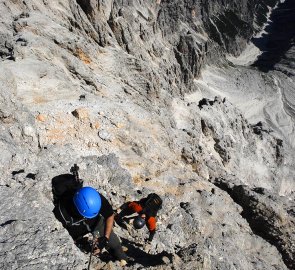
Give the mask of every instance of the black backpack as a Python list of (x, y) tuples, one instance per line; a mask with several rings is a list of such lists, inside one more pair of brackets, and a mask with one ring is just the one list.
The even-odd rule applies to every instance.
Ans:
[(52, 179), (52, 186), (53, 200), (54, 204), (57, 204), (58, 200), (67, 192), (71, 192), (75, 193), (75, 192), (83, 187), (83, 182), (79, 177), (78, 173), (79, 167), (75, 164), (71, 169), (72, 174), (64, 174), (57, 176)]
[(151, 216), (155, 216), (157, 213), (162, 207), (163, 202), (159, 195), (158, 195), (155, 193), (150, 193), (145, 200), (144, 205), (144, 212), (149, 215)]

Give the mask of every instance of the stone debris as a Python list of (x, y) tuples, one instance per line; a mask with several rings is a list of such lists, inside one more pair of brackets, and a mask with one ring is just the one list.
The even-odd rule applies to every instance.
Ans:
[(100, 130), (98, 133), (99, 136), (102, 140), (107, 141), (112, 141), (112, 135), (105, 130)]
[(79, 109), (75, 109), (72, 113), (74, 116), (80, 120), (88, 120), (89, 118), (89, 113), (87, 108), (77, 108)]
[(45, 122), (46, 120), (46, 116), (42, 114), (38, 114), (36, 117), (36, 120), (41, 122)]

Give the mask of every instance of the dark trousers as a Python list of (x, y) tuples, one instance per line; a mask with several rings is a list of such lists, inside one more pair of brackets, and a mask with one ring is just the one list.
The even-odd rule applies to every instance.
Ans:
[[(110, 235), (108, 246), (106, 247), (110, 254), (117, 258), (118, 260), (122, 260), (122, 259), (127, 261), (127, 257), (125, 253), (124, 253), (119, 239), (117, 235), (112, 231)], [(101, 217), (95, 229), (95, 236), (97, 236), (97, 232), (99, 232), (99, 237), (100, 237), (104, 236), (105, 230), (105, 221), (103, 217)]]

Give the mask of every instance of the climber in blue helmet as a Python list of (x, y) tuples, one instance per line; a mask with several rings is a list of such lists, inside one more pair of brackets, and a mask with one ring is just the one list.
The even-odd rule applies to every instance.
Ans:
[(101, 196), (94, 188), (90, 187), (84, 187), (77, 191), (74, 196), (73, 201), (77, 209), (81, 216), (82, 216), (89, 219), (93, 218), (97, 216), (101, 208)]
[[(91, 187), (82, 187), (82, 181), (78, 180), (74, 182), (73, 188), (72, 189), (67, 181), (67, 191), (61, 188), (63, 194), (55, 194), (59, 196), (54, 211), (56, 217), (68, 231), (76, 243), (84, 236), (89, 233), (93, 234), (94, 251), (93, 254), (96, 255), (100, 253), (103, 248), (106, 248), (116, 259), (120, 260), (121, 266), (126, 265), (127, 261), (127, 257), (122, 248), (120, 241), (117, 236), (112, 230), (114, 221), (114, 212), (112, 207), (106, 198), (95, 189)], [(56, 182), (61, 183), (61, 180)]]

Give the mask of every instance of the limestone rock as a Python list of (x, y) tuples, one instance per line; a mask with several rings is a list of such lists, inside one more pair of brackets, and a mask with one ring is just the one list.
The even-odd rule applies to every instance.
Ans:
[(77, 108), (79, 109), (75, 109), (72, 113), (74, 116), (80, 120), (88, 120), (89, 118), (89, 113), (87, 109), (85, 108)]
[(281, 252), (286, 265), (291, 269), (294, 267), (294, 261), (295, 251), (293, 243), (294, 243), (294, 234), (292, 233), (295, 223), (295, 219), (290, 210), (293, 206), (291, 202), (285, 199), (270, 193), (265, 189), (261, 188), (250, 189), (246, 186), (242, 185), (234, 185), (229, 188), (228, 180), (222, 179), (215, 179), (214, 182), (219, 186), (224, 189), (230, 194), (234, 201), (243, 207), (243, 216), (246, 218), (254, 232), (270, 242), (278, 248)]
[(110, 133), (109, 133), (105, 130), (100, 130), (98, 134), (101, 139), (107, 141), (112, 141), (112, 137)]

